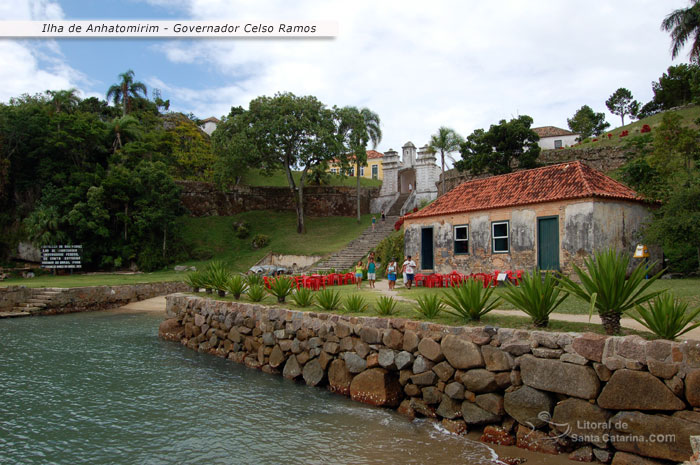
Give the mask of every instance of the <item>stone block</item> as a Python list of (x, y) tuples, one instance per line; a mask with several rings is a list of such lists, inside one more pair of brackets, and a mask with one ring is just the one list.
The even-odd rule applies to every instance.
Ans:
[(542, 418), (550, 418), (555, 402), (553, 397), (548, 393), (526, 386), (524, 386), (516, 390), (506, 393), (504, 397), (504, 411), (522, 425), (532, 425), (537, 428), (544, 426), (546, 423)]
[(471, 341), (452, 335), (447, 335), (442, 340), (440, 345), (441, 351), (449, 363), (456, 369), (466, 369), (484, 366), (484, 360), (478, 346)]
[(611, 442), (616, 449), (647, 457), (669, 460), (677, 462), (687, 460), (693, 453), (690, 442), (690, 436), (698, 434), (698, 425), (681, 419), (658, 414), (652, 415), (634, 411), (619, 412), (609, 420), (612, 427)]
[(377, 406), (390, 407), (395, 407), (399, 405), (402, 397), (402, 390), (395, 375), (388, 371), (382, 368), (374, 368), (365, 371), (354, 377), (350, 385), (350, 395), (353, 400)]
[(509, 371), (513, 366), (513, 357), (509, 354), (495, 347), (489, 346), (482, 346), (481, 350), (487, 371)]
[(603, 408), (618, 410), (681, 410), (685, 408), (685, 404), (672, 393), (660, 380), (649, 373), (624, 369), (615, 371), (598, 398), (598, 404)]
[(602, 362), (602, 358), (605, 345), (608, 338), (607, 336), (600, 335), (593, 333), (586, 333), (581, 336), (574, 339), (572, 343), (573, 350), (578, 354), (586, 358), (586, 359), (598, 362)]
[(555, 360), (539, 359), (531, 355), (527, 355), (522, 358), (520, 365), (523, 383), (534, 388), (586, 399), (595, 399), (600, 389), (600, 381), (592, 367), (576, 365)]

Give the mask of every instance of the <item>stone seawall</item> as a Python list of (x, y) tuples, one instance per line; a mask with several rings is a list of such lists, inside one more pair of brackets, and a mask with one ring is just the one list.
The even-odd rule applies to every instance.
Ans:
[[(181, 199), (182, 204), (188, 209), (191, 215), (196, 217), (207, 216), (230, 216), (238, 213), (255, 210), (295, 211), (295, 202), (288, 187), (260, 187), (238, 186), (230, 190), (222, 191), (213, 184), (209, 183), (190, 181), (178, 181), (177, 184), (182, 188)], [(304, 205), (305, 213), (311, 216), (323, 217), (328, 216), (351, 216), (356, 214), (357, 194), (355, 187), (306, 186), (304, 190)], [(378, 195), (379, 188), (361, 188), (361, 213), (369, 213), (370, 199)]]
[(700, 435), (700, 342), (647, 341), (637, 336), (611, 337), (592, 334), (560, 333), (487, 327), (454, 327), (409, 320), (351, 316), (295, 311), (280, 307), (215, 300), (183, 294), (167, 296), (167, 319), (159, 328), (160, 337), (179, 342), (192, 349), (224, 357), (247, 366), (319, 386), (361, 402), (396, 409), (409, 417), (422, 416), (437, 419), (449, 430), (460, 435), (473, 428), (485, 429), (481, 440), (548, 453), (569, 453), (583, 461), (597, 460), (618, 465), (664, 463), (688, 460), (692, 453), (690, 435)]
[(9, 286), (7, 287), (0, 287), (0, 311), (3, 311), (11, 309), (17, 305), (31, 298), (32, 289), (24, 286)]

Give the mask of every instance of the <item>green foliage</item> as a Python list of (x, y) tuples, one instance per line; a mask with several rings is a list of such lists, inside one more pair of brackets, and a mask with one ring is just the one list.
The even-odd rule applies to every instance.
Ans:
[(264, 298), (266, 294), (265, 287), (259, 284), (250, 284), (246, 293), (249, 299), (253, 302), (261, 302)]
[(441, 170), (443, 174), (441, 185), (441, 193), (445, 194), (445, 179), (444, 175), (445, 167), (445, 155), (451, 158), (449, 154), (459, 150), (461, 145), (464, 141), (462, 137), (454, 130), (443, 126), (439, 128), (437, 133), (432, 135), (428, 147), (428, 149), (434, 153), (440, 153), (441, 159)]
[(246, 277), (247, 282), (249, 286), (258, 285), (262, 286), (264, 284), (264, 280), (262, 276), (258, 274), (251, 274)]
[(336, 309), (340, 306), (341, 300), (340, 293), (332, 289), (324, 289), (316, 292), (316, 300), (315, 305), (320, 308), (326, 310), (331, 311)]
[(544, 279), (541, 278), (539, 269), (535, 269), (530, 273), (524, 273), (518, 287), (508, 281), (505, 291), (501, 297), (506, 301), (510, 303), (517, 308), (523, 311), (531, 317), (535, 326), (542, 327), (546, 327), (549, 322), (549, 316), (568, 296), (568, 292), (563, 292), (557, 286), (557, 281), (551, 272), (546, 272)]
[(690, 64), (682, 63), (675, 66), (670, 66), (667, 71), (656, 82), (652, 82), (652, 89), (654, 93), (653, 102), (662, 110), (667, 110), (693, 102), (694, 87), (700, 74), (700, 67), (696, 64)]
[(381, 266), (384, 273), (386, 273), (386, 268), (393, 258), (397, 258), (397, 268), (399, 267), (404, 255), (404, 235), (402, 231), (397, 231), (392, 233), (380, 242), (375, 249), (375, 255)]
[(185, 284), (186, 284), (192, 288), (194, 292), (199, 292), (199, 289), (205, 287), (206, 281), (206, 277), (204, 272), (200, 271), (195, 271), (188, 274), (184, 280)]
[[(687, 178), (692, 177), (698, 160), (700, 160), (700, 133), (696, 130), (683, 125), (682, 117), (678, 113), (668, 112), (663, 114), (662, 121), (654, 135), (654, 149), (649, 157), (649, 164), (667, 178), (679, 175)], [(674, 184), (681, 179), (670, 180)]]
[(424, 296), (420, 296), (416, 299), (417, 305), (415, 309), (416, 313), (427, 319), (435, 319), (444, 309), (444, 305), (440, 297), (436, 294), (429, 294)]
[(314, 298), (313, 292), (310, 289), (302, 287), (293, 292), (291, 296), (292, 299), (297, 306), (304, 308), (311, 306), (313, 304)]
[(255, 249), (263, 248), (267, 246), (269, 244), (270, 240), (270, 236), (263, 234), (258, 234), (253, 237), (252, 243), (252, 247)]
[(359, 313), (364, 312), (368, 308), (368, 304), (366, 300), (360, 295), (356, 294), (352, 294), (345, 297), (343, 306), (343, 310), (348, 313)]
[(391, 297), (386, 296), (382, 296), (377, 299), (375, 306), (377, 312), (381, 316), (391, 316), (398, 313), (397, 305), (397, 301)]
[(620, 325), (619, 321), (622, 313), (655, 297), (664, 291), (655, 291), (645, 292), (654, 281), (660, 277), (661, 272), (645, 280), (646, 268), (645, 263), (639, 263), (628, 276), (627, 272), (630, 260), (629, 255), (612, 249), (597, 252), (593, 258), (589, 257), (585, 261), (585, 271), (574, 264), (574, 270), (580, 281), (580, 285), (567, 276), (563, 276), (559, 279), (560, 287), (590, 304), (591, 312), (595, 308), (599, 314), (607, 334), (620, 334)]
[(610, 125), (610, 124), (605, 121), (605, 113), (596, 113), (589, 105), (584, 105), (579, 109), (577, 110), (571, 119), (567, 119), (568, 127), (574, 132), (580, 134), (580, 139), (584, 140), (593, 135), (597, 136), (603, 133)]
[(633, 99), (632, 93), (627, 88), (619, 88), (613, 93), (605, 103), (610, 112), (621, 117), (622, 125), (624, 127), (624, 117), (629, 114), (631, 118), (636, 117), (640, 106), (639, 102)]
[(500, 301), (500, 297), (488, 303), (495, 289), (490, 287), (484, 288), (482, 282), (474, 279), (468, 279), (459, 286), (445, 290), (443, 294), (443, 302), (453, 310), (445, 309), (445, 312), (450, 313), (460, 318), (465, 322), (476, 321), (496, 307)]
[(286, 297), (291, 294), (295, 287), (295, 281), (288, 277), (281, 276), (271, 280), (270, 284), (270, 288), (268, 290), (269, 293), (276, 297), (279, 303), (283, 303)]
[(509, 121), (503, 120), (497, 125), (491, 125), (488, 131), (477, 129), (470, 135), (462, 145), (460, 150), (462, 159), (455, 163), (455, 167), (460, 171), (470, 170), (473, 174), (479, 174), (485, 171), (494, 174), (502, 174), (512, 172), (512, 162), (517, 162), (517, 166), (521, 168), (532, 168), (536, 166), (536, 162), (541, 150), (538, 144), (539, 136), (530, 128), (534, 120), (525, 114)]
[(240, 222), (236, 222), (231, 226), (235, 234), (239, 239), (243, 239), (247, 238), (250, 234), (250, 224), (244, 220)]
[(647, 308), (640, 305), (635, 306), (636, 314), (630, 311), (628, 314), (642, 325), (646, 327), (659, 337), (664, 339), (673, 340), (685, 333), (700, 326), (700, 322), (694, 324), (693, 320), (700, 314), (700, 307), (690, 312), (687, 311), (688, 304), (677, 300), (669, 293), (664, 293), (650, 301)]
[(146, 85), (138, 81), (134, 81), (134, 71), (130, 69), (119, 75), (120, 82), (111, 86), (107, 92), (107, 100), (112, 99), (115, 106), (120, 105), (120, 103), (125, 117), (131, 110), (132, 104), (132, 100), (141, 96), (142, 95), (145, 97), (147, 93)]
[(239, 300), (242, 294), (246, 292), (249, 286), (243, 276), (239, 274), (235, 274), (230, 277), (224, 289), (237, 300)]
[(661, 29), (670, 33), (672, 41), (671, 54), (672, 58), (676, 58), (689, 40), (692, 40), (691, 48), (689, 55), (690, 61), (696, 63), (700, 62), (700, 3), (693, 1), (691, 5), (687, 8), (676, 9), (667, 16), (662, 22)]
[(207, 267), (205, 271), (205, 275), (204, 287), (217, 290), (221, 292), (225, 292), (231, 277), (231, 272), (227, 266), (221, 261), (212, 261)]

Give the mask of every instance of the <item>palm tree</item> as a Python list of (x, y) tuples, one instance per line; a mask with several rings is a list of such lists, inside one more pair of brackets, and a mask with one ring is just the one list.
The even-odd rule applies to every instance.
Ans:
[(692, 40), (692, 44), (689, 57), (691, 61), (696, 63), (700, 61), (700, 0), (692, 0), (692, 5), (687, 8), (674, 10), (662, 21), (661, 28), (663, 31), (670, 32), (672, 41), (671, 53), (672, 59), (677, 57), (688, 40)]
[(437, 133), (431, 136), (429, 148), (433, 153), (439, 152), (441, 156), (442, 175), (441, 188), (441, 195), (445, 194), (445, 155), (448, 155), (452, 152), (459, 150), (460, 145), (463, 141), (462, 137), (452, 129), (443, 126), (439, 128)]
[(121, 82), (113, 85), (109, 88), (106, 96), (108, 100), (112, 99), (115, 105), (119, 104), (121, 101), (123, 112), (123, 116), (126, 116), (130, 108), (130, 98), (137, 98), (141, 96), (146, 97), (147, 95), (147, 90), (146, 85), (138, 81), (134, 81), (134, 72), (130, 68), (128, 71), (119, 75)]
[[(372, 144), (372, 149), (376, 149), (377, 145), (381, 142), (382, 134), (380, 126), (381, 122), (379, 117), (376, 113), (365, 107), (360, 110), (360, 113), (364, 122), (365, 129), (368, 139)], [(357, 220), (359, 224), (361, 222), (360, 203), (360, 166), (366, 164), (367, 158), (366, 150), (362, 150), (362, 156), (357, 152), (356, 157), (357, 195)]]
[(112, 121), (110, 129), (114, 136), (114, 141), (112, 147), (113, 152), (115, 152), (119, 149), (121, 149), (128, 139), (138, 139), (141, 135), (141, 129), (139, 120), (129, 115), (120, 118), (116, 118)]
[(76, 108), (80, 102), (80, 99), (77, 94), (77, 90), (74, 88), (66, 90), (56, 90), (58, 91), (47, 90), (46, 93), (50, 98), (50, 103), (52, 107), (52, 113), (57, 114), (63, 112), (68, 112), (68, 113)]

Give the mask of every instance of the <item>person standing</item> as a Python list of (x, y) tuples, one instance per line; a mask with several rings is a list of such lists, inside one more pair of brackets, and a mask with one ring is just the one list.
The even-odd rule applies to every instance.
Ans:
[(372, 232), (375, 232), (376, 221), (376, 217), (374, 216), (373, 216), (371, 221), (372, 225)]
[(360, 289), (363, 276), (364, 268), (362, 260), (359, 260), (355, 268), (355, 274), (357, 289)]
[(410, 290), (414, 279), (414, 275), (416, 264), (412, 259), (413, 258), (409, 255), (403, 265), (406, 275), (406, 287)]
[(406, 286), (407, 280), (407, 275), (405, 267), (405, 263), (408, 261), (408, 257), (406, 256), (405, 255), (401, 270), (402, 272), (402, 278), (404, 286)]
[(370, 256), (368, 260), (367, 269), (367, 273), (368, 277), (369, 287), (373, 289), (375, 286), (374, 284), (376, 280), (376, 265), (375, 261), (374, 256)]
[(396, 258), (392, 258), (388, 265), (386, 270), (389, 287), (390, 290), (394, 290), (397, 276), (397, 265)]
[(386, 215), (384, 210), (381, 210), (381, 220), (383, 223), (386, 219)]

